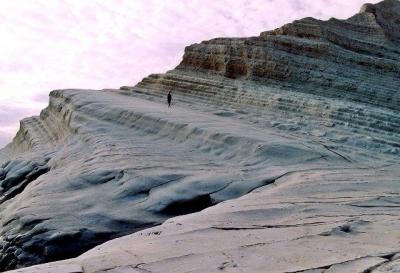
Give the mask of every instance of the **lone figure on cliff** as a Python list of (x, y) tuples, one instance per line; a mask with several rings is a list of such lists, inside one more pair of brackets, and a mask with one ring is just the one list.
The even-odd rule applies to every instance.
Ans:
[(171, 107), (172, 95), (170, 90), (167, 96), (167, 100), (168, 106), (169, 109)]

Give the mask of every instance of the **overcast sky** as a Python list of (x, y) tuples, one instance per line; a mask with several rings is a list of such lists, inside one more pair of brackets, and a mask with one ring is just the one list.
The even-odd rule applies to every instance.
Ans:
[(133, 0), (0, 0), (0, 125), (0, 147), (8, 143), (16, 133), (20, 119), (37, 114), (47, 105), (49, 91), (54, 89), (75, 88), (86, 88), (99, 89), (111, 87), (117, 88), (123, 85), (133, 85), (147, 74), (163, 72), (173, 68), (179, 63), (186, 45), (217, 37), (255, 36), (263, 31), (272, 29), (297, 19), (310, 16), (325, 20), (331, 17), (346, 18), (357, 12), (365, 0)]

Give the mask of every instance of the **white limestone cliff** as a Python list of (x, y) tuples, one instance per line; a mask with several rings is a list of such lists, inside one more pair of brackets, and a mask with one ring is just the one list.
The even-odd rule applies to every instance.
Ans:
[[(386, 0), (375, 5), (365, 4), (359, 13), (347, 20), (332, 19), (327, 21), (305, 18), (256, 37), (235, 39), (220, 38), (188, 46), (180, 66), (164, 74), (151, 75), (134, 87), (125, 86), (118, 90), (59, 90), (51, 92), (49, 105), (39, 116), (25, 119), (12, 143), (0, 152), (0, 271), (75, 257), (92, 248), (78, 258), (20, 269), (14, 272), (109, 272), (395, 272), (400, 269), (399, 229), (400, 183), (399, 179), (400, 117), (400, 1)], [(168, 90), (173, 92), (174, 105), (168, 109), (164, 101)]]

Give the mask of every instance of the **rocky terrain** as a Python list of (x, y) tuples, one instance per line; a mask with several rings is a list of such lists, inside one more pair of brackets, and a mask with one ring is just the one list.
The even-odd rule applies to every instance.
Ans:
[[(57, 90), (51, 92), (49, 105), (39, 116), (25, 119), (12, 143), (0, 151), (0, 271), (75, 257), (92, 248), (78, 258), (22, 269), (14, 272), (109, 272), (398, 272), (400, 268), (400, 197), (399, 162), (400, 144), (400, 1), (386, 0), (375, 5), (367, 4), (354, 16), (346, 20), (331, 19), (327, 21), (306, 18), (251, 38), (218, 38), (187, 47), (182, 61), (174, 70), (149, 76), (133, 87), (125, 86), (117, 90)], [(174, 106), (167, 109), (164, 100), (168, 90), (173, 92)]]

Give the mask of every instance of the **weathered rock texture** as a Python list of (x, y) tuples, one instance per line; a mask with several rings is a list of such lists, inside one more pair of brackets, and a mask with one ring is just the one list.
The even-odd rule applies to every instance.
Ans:
[[(220, 38), (187, 47), (182, 62), (175, 69), (164, 74), (151, 75), (133, 87), (124, 86), (119, 90), (60, 90), (51, 92), (49, 105), (39, 116), (23, 120), (19, 131), (13, 142), (0, 152), (0, 269), (4, 270), (39, 263), (73, 257), (105, 241), (160, 224), (174, 216), (196, 212), (226, 200), (230, 200), (209, 209), (180, 218), (172, 218), (161, 226), (112, 241), (73, 260), (24, 269), (17, 272), (233, 272), (389, 272), (399, 268), (399, 208), (400, 64), (400, 1), (387, 0), (375, 5), (365, 4), (358, 14), (346, 20), (323, 21), (307, 18), (264, 33), (257, 37), (237, 39)], [(169, 110), (164, 103), (166, 92), (172, 89), (175, 105)]]
[(291, 170), (301, 168), (304, 161), (315, 167), (346, 162), (342, 157), (318, 144), (294, 138), (289, 138), (281, 134), (259, 130), (244, 123), (225, 124), (230, 119), (177, 107), (172, 111), (159, 104), (137, 98), (131, 98), (110, 92), (70, 90), (52, 92), (49, 107), (43, 111), (40, 117), (23, 120), (21, 129), (8, 149), (14, 151), (13, 158), (2, 165), (1, 197), (1, 266), (6, 269), (16, 266), (71, 257), (104, 241), (150, 226), (159, 224), (172, 216), (197, 211), (222, 201), (243, 195), (258, 187), (271, 183), (278, 177)]
[[(229, 78), (255, 81), (264, 84), (274, 83), (280, 86), (286, 86), (293, 90), (328, 97), (338, 98), (398, 110), (400, 103), (398, 76), (400, 72), (400, 22), (398, 21), (399, 3), (393, 0), (383, 2), (369, 8), (363, 8), (365, 12), (360, 13), (344, 21), (335, 19), (324, 21), (308, 18), (293, 22), (273, 31), (264, 32), (258, 37), (238, 39), (220, 38), (192, 45), (186, 48), (183, 60), (174, 72), (202, 72), (208, 75), (221, 75)], [(175, 77), (171, 75), (172, 79), (166, 78), (166, 86)], [(163, 82), (164, 76), (156, 82)], [(144, 81), (142, 85), (147, 86), (148, 81)]]
[(14, 273), (36, 272), (40, 273), (63, 269), (65, 273), (120, 272), (130, 273), (149, 272), (338, 272), (344, 273), (363, 272), (398, 272), (400, 265), (400, 249), (397, 239), (400, 225), (399, 216), (399, 166), (395, 167), (377, 167), (373, 169), (347, 168), (340, 170), (310, 170), (293, 173), (279, 179), (273, 184), (238, 199), (228, 201), (198, 213), (171, 219), (162, 225), (125, 237), (111, 241), (88, 252), (76, 259), (17, 271)]
[[(308, 18), (293, 22), (273, 31), (264, 32), (258, 37), (234, 39), (230, 38), (219, 38), (192, 45), (186, 48), (183, 60), (177, 68), (165, 74), (150, 75), (133, 88), (125, 89), (163, 97), (165, 90), (172, 89), (177, 96), (181, 95), (188, 101), (210, 103), (210, 101), (227, 105), (256, 107), (262, 110), (280, 112), (284, 115), (291, 115), (316, 118), (351, 127), (353, 132), (371, 132), (382, 147), (390, 142), (389, 146), (398, 147), (398, 134), (400, 130), (400, 119), (398, 113), (400, 109), (400, 38), (400, 3), (396, 0), (388, 0), (375, 5), (364, 5), (359, 13), (346, 20), (331, 19), (324, 21)], [(395, 138), (385, 137), (392, 134)]]

